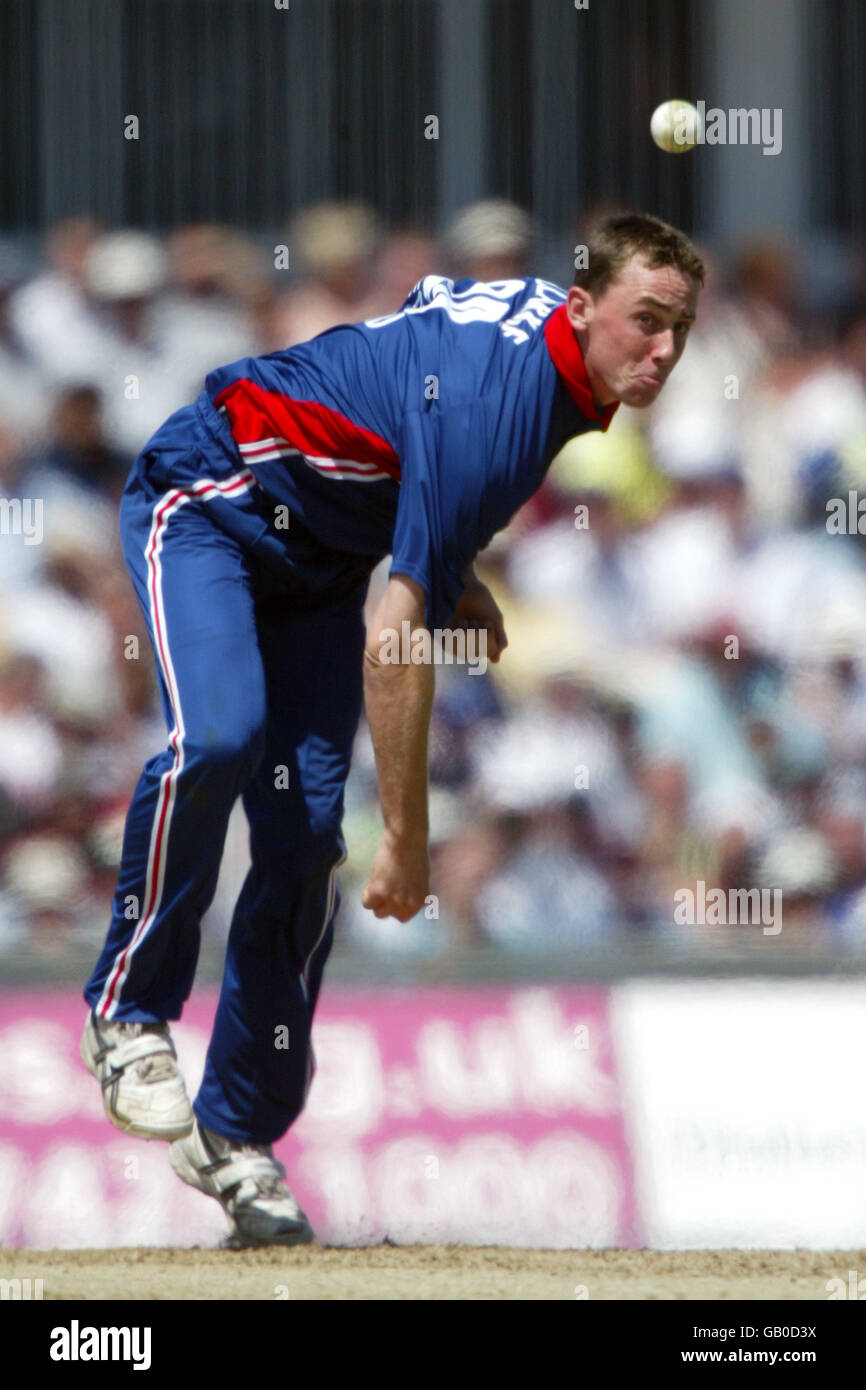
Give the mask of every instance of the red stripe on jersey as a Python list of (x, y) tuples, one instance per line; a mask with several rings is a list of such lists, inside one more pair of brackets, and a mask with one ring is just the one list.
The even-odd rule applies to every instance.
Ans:
[[(398, 455), (384, 438), (352, 421), (338, 411), (317, 402), (297, 400), (263, 388), (248, 379), (241, 378), (219, 392), (213, 401), (217, 409), (225, 406), (233, 436), (238, 444), (247, 445), (274, 438), (283, 438), (288, 446), (312, 457), (374, 463), (396, 480), (401, 476)], [(245, 453), (245, 458), (254, 463), (254, 453)]]

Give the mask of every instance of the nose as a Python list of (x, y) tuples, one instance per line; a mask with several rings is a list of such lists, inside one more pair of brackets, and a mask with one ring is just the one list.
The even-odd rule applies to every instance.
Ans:
[(658, 336), (653, 353), (654, 360), (659, 364), (671, 364), (676, 360), (677, 346), (673, 327)]

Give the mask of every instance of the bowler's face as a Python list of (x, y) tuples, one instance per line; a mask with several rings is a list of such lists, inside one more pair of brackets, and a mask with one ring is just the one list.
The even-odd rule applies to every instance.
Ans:
[(647, 407), (654, 401), (683, 352), (696, 311), (699, 283), (675, 268), (667, 266), (651, 268), (642, 257), (633, 257), (597, 299), (573, 288), (568, 293), (568, 316), (577, 332), (595, 399), (602, 405), (617, 401), (633, 407)]

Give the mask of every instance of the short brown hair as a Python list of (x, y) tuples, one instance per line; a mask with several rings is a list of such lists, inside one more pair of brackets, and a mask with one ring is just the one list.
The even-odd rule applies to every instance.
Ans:
[(629, 260), (636, 255), (645, 258), (650, 267), (671, 266), (704, 285), (705, 266), (690, 240), (679, 230), (652, 215), (627, 212), (605, 216), (590, 227), (586, 244), (588, 266), (576, 270), (574, 284), (585, 289), (595, 297), (601, 296)]

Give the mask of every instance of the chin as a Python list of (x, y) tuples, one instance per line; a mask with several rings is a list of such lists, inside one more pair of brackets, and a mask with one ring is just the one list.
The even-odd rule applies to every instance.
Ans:
[(621, 402), (632, 408), (647, 408), (655, 402), (661, 392), (662, 386), (653, 387), (631, 387), (620, 398)]

